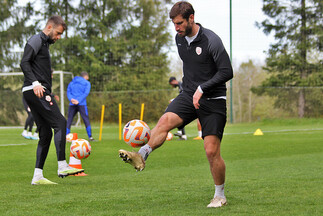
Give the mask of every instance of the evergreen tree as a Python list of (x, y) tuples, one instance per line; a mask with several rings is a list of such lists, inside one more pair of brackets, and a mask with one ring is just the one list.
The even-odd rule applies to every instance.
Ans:
[[(17, 0), (6, 0), (1, 2), (0, 27), (1, 48), (0, 67), (5, 63), (11, 68), (15, 64), (19, 68), (20, 56), (10, 62), (4, 58), (8, 56), (11, 47), (18, 47), (22, 50), (28, 38), (43, 29), (47, 19), (52, 15), (56, 14), (62, 16), (67, 24), (67, 31), (63, 34), (63, 38), (50, 47), (52, 66), (55, 70), (71, 71), (77, 76), (82, 71), (88, 71), (92, 85), (91, 94), (96, 95), (95, 91), (117, 91), (124, 90), (128, 93), (97, 94), (101, 96), (93, 96), (89, 109), (94, 109), (102, 104), (109, 102), (110, 107), (116, 114), (118, 103), (123, 103), (126, 111), (122, 115), (133, 118), (138, 109), (133, 104), (145, 103), (147, 108), (152, 111), (148, 115), (151, 120), (157, 120), (161, 113), (167, 105), (170, 98), (169, 91), (154, 91), (160, 89), (169, 89), (168, 80), (169, 70), (167, 56), (171, 40), (168, 30), (169, 19), (166, 7), (171, 1), (165, 0), (34, 0), (25, 7), (18, 6)], [(34, 4), (41, 5), (40, 11), (34, 11)], [(115, 115), (109, 120), (114, 120)], [(150, 90), (149, 94), (144, 90)]]
[(264, 68), (270, 73), (270, 77), (263, 82), (262, 87), (286, 87), (289, 91), (274, 91), (269, 88), (262, 88), (262, 90), (257, 90), (258, 94), (266, 93), (273, 96), (278, 96), (279, 101), (275, 104), (281, 107), (290, 108), (293, 103), (298, 108), (298, 117), (311, 116), (310, 110), (313, 105), (313, 101), (312, 94), (306, 94), (305, 87), (323, 86), (323, 62), (322, 58), (323, 42), (323, 4), (321, 0), (263, 0), (263, 6), (262, 11), (269, 17), (257, 25), (267, 34), (273, 33), (277, 42), (271, 45), (268, 51), (268, 56), (266, 60), (267, 66)]
[(70, 71), (77, 75), (83, 70), (89, 72), (93, 90), (103, 91), (104, 90), (139, 90), (165, 88), (167, 85), (167, 74), (169, 71), (167, 59), (167, 49), (170, 45), (170, 36), (167, 31), (168, 19), (166, 6), (169, 1), (161, 0), (81, 0), (78, 5), (74, 8), (70, 5), (66, 6), (66, 1), (62, 0), (50, 1), (44, 0), (46, 11), (44, 14), (56, 13), (61, 14), (65, 13), (61, 8), (70, 8), (69, 13), (64, 14), (66, 20), (74, 19), (70, 22), (67, 22), (69, 29), (74, 29), (68, 31), (68, 36), (58, 42), (51, 48), (52, 56), (52, 63), (55, 70), (61, 70)]
[(25, 7), (19, 6), (18, 7), (17, 0), (4, 0), (0, 2), (0, 71), (7, 70), (19, 70), (19, 65), (18, 63), (21, 57), (19, 53), (12, 52), (16, 46), (23, 47), (28, 37), (29, 37), (34, 33), (34, 29), (37, 22), (33, 24), (27, 23), (33, 15), (34, 11), (31, 3), (27, 3)]
[[(34, 13), (33, 8), (31, 3), (29, 3), (24, 7), (18, 5), (16, 0), (2, 0), (0, 3), (0, 72), (7, 71), (20, 71), (20, 67), (19, 65), (22, 55), (18, 52), (12, 52), (19, 47), (23, 47), (26, 41), (34, 32), (35, 23), (31, 24), (28, 22)], [(16, 77), (8, 76), (10, 77), (1, 77), (0, 82), (0, 125), (16, 125), (20, 122), (18, 117), (19, 113), (24, 112), (23, 108), (21, 90), (22, 80), (17, 81)], [(13, 106), (13, 104), (21, 104), (21, 106)]]

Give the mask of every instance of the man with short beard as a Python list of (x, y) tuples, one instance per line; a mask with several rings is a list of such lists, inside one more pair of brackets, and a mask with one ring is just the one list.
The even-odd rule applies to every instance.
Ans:
[(202, 127), (202, 137), (204, 140), (204, 147), (209, 164), (211, 173), (215, 184), (215, 191), (213, 199), (206, 207), (221, 207), (227, 203), (224, 193), (225, 171), (225, 164), (220, 154), (220, 146), (226, 121), (226, 82), (230, 80), (233, 76), (232, 66), (228, 55), (224, 47), (220, 38), (212, 31), (203, 27), (194, 21), (194, 10), (191, 4), (185, 1), (180, 1), (173, 5), (169, 15), (177, 32), (176, 39), (176, 43), (179, 55), (183, 62), (183, 92), (176, 97), (169, 105), (164, 113), (151, 133), (151, 137), (148, 143), (142, 147), (137, 153), (123, 150), (119, 150), (119, 156), (126, 162), (131, 164), (136, 169), (140, 171), (145, 168), (145, 162), (151, 152), (159, 147), (164, 143), (168, 132), (174, 128), (186, 125), (197, 118), (199, 119)]
[(43, 168), (49, 149), (52, 137), (52, 129), (54, 129), (54, 139), (58, 163), (58, 176), (63, 178), (69, 175), (73, 175), (85, 171), (82, 169), (77, 169), (67, 166), (65, 149), (66, 145), (66, 120), (61, 113), (55, 100), (51, 93), (52, 81), (51, 63), (49, 49), (49, 45), (54, 43), (61, 38), (61, 36), (66, 29), (66, 25), (62, 17), (56, 15), (49, 18), (44, 29), (40, 33), (33, 36), (26, 43), (22, 60), (20, 65), (24, 75), (24, 82), (22, 90), (23, 96), (31, 110), (37, 126), (39, 130), (39, 139), (36, 156), (36, 163), (33, 178), (31, 184), (33, 185), (52, 184), (57, 184), (43, 177)]

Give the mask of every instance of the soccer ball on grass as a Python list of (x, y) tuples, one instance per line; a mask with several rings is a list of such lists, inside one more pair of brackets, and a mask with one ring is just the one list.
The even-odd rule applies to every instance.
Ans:
[(173, 136), (174, 135), (170, 132), (168, 132), (166, 139), (168, 141), (172, 140)]
[(124, 126), (123, 131), (123, 138), (124, 140), (129, 146), (134, 147), (140, 147), (144, 145), (149, 141), (151, 133), (149, 127), (144, 121), (135, 119), (130, 121)]

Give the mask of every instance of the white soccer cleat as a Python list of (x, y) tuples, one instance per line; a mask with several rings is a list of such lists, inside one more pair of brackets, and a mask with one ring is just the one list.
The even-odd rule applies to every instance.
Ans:
[(39, 136), (38, 133), (34, 132), (34, 133), (32, 137), (33, 140), (39, 140)]
[(28, 131), (24, 130), (21, 135), (25, 138), (28, 139), (30, 139), (30, 137), (29, 137), (27, 132)]
[(70, 175), (73, 175), (84, 172), (84, 169), (79, 169), (71, 167), (67, 165), (63, 167), (58, 169), (58, 177), (62, 178), (66, 177)]
[(216, 196), (218, 197), (213, 198), (210, 203), (210, 204), (207, 205), (207, 208), (216, 208), (221, 207), (227, 204), (227, 202), (225, 196), (224, 198), (220, 197)]
[(27, 133), (28, 139), (33, 139), (33, 137), (32, 132), (29, 132)]
[(179, 140), (187, 140), (187, 136), (185, 135), (183, 135), (179, 137)]
[(174, 133), (174, 136), (178, 136), (181, 137), (182, 136), (182, 132), (180, 131), (176, 131), (178, 132)]
[(120, 149), (122, 150), (119, 150), (119, 157), (126, 163), (128, 163), (132, 165), (137, 171), (141, 171), (144, 170), (145, 166), (145, 162), (141, 155), (139, 153), (135, 152), (131, 152), (124, 150)]

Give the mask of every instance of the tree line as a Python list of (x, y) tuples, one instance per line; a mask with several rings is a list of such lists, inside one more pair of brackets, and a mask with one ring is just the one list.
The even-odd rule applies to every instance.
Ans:
[[(63, 38), (50, 47), (52, 65), (53, 69), (72, 72), (78, 76), (83, 70), (89, 73), (92, 86), (89, 100), (93, 100), (95, 106), (99, 100), (102, 104), (133, 102), (144, 102), (158, 107), (157, 103), (167, 107), (169, 91), (164, 90), (170, 88), (168, 84), (169, 62), (167, 54), (172, 40), (168, 31), (169, 18), (167, 8), (171, 1), (167, 0), (82, 0), (78, 1), (64, 0), (46, 0), (28, 1), (24, 6), (17, 0), (0, 1), (0, 71), (21, 71), (19, 64), (22, 55), (14, 50), (22, 50), (28, 38), (34, 34), (42, 31), (48, 18), (56, 13), (63, 17), (67, 25)], [(23, 108), (21, 102), (20, 87), (22, 82), (16, 83), (17, 79), (8, 77), (0, 80), (0, 115), (2, 124), (17, 124)], [(116, 91), (148, 91), (164, 89), (157, 98), (150, 95), (152, 93), (128, 94), (114, 98), (97, 98), (95, 92)], [(133, 116), (132, 109), (124, 109), (124, 116)], [(151, 116), (161, 115), (159, 108)]]
[[(21, 54), (13, 52), (18, 48), (22, 49), (28, 38), (32, 35), (42, 30), (48, 17), (54, 14), (60, 14), (65, 20), (68, 27), (63, 38), (51, 47), (52, 65), (55, 70), (69, 71), (77, 75), (82, 71), (89, 72), (93, 92), (120, 91), (147, 91), (170, 88), (168, 84), (169, 68), (168, 52), (173, 41), (168, 30), (169, 19), (167, 7), (171, 5), (171, 0), (81, 0), (77, 1), (59, 0), (44, 0), (30, 1), (22, 6), (18, 0), (2, 0), (0, 4), (0, 71), (20, 71), (19, 65)], [(264, 113), (268, 107), (284, 111), (284, 117), (292, 116), (296, 112), (299, 117), (313, 117), (322, 116), (323, 74), (323, 4), (321, 0), (263, 0), (263, 11), (267, 18), (263, 21), (259, 21), (255, 24), (266, 34), (272, 34), (276, 40), (266, 52), (267, 56), (265, 64), (261, 69), (250, 62), (243, 63), (235, 72), (234, 83), (237, 92), (234, 96), (235, 107), (241, 107), (234, 114), (235, 119), (247, 119), (252, 121), (258, 119), (254, 113)], [(134, 99), (151, 103), (167, 105), (169, 98), (169, 92), (165, 91), (163, 95), (158, 94), (158, 98), (152, 97), (144, 100), (145, 94), (140, 93), (140, 97), (131, 96)], [(8, 80), (0, 80), (0, 90), (11, 91), (13, 85), (8, 85)], [(6, 105), (1, 102), (14, 100), (0, 95), (0, 115), (2, 107)], [(126, 96), (118, 97), (112, 100), (118, 103), (120, 98), (130, 101)], [(265, 103), (260, 107), (260, 101), (269, 103)], [(13, 111), (7, 106), (6, 110)], [(253, 99), (257, 97), (258, 103)], [(150, 116), (158, 116), (157, 113)], [(259, 98), (254, 95), (263, 96)]]
[[(20, 71), (19, 64), (21, 54), (15, 54), (12, 50), (17, 47), (22, 48), (30, 36), (44, 29), (45, 21), (52, 15), (57, 14), (62, 16), (67, 24), (67, 29), (62, 40), (51, 46), (52, 66), (55, 70), (69, 71), (77, 75), (82, 71), (88, 71), (92, 84), (92, 90), (97, 91), (116, 90), (139, 90), (165, 88), (167, 81), (167, 73), (169, 73), (167, 54), (171, 41), (170, 35), (167, 27), (169, 23), (168, 13), (166, 8), (170, 1), (166, 0), (83, 0), (79, 1), (57, 0), (43, 0), (31, 1), (21, 7), (16, 0), (7, 0), (0, 3), (1, 10), (0, 17), (0, 70), (7, 68)], [(42, 5), (40, 9), (36, 9), (38, 5)]]
[[(253, 92), (259, 95), (265, 94), (274, 98), (276, 107), (284, 108), (286, 110), (290, 110), (297, 106), (297, 112), (299, 117), (309, 117), (318, 112), (317, 107), (322, 105), (321, 96), (323, 92), (323, 4), (322, 0), (263, 0), (263, 11), (268, 18), (256, 24), (266, 34), (273, 34), (277, 42), (272, 44), (267, 52), (266, 64), (264, 69), (270, 76), (262, 82), (259, 88), (252, 88)], [(318, 92), (314, 93), (308, 92), (307, 89), (312, 87), (318, 88)], [(275, 88), (281, 88), (290, 89), (289, 93), (286, 91), (276, 91)]]

